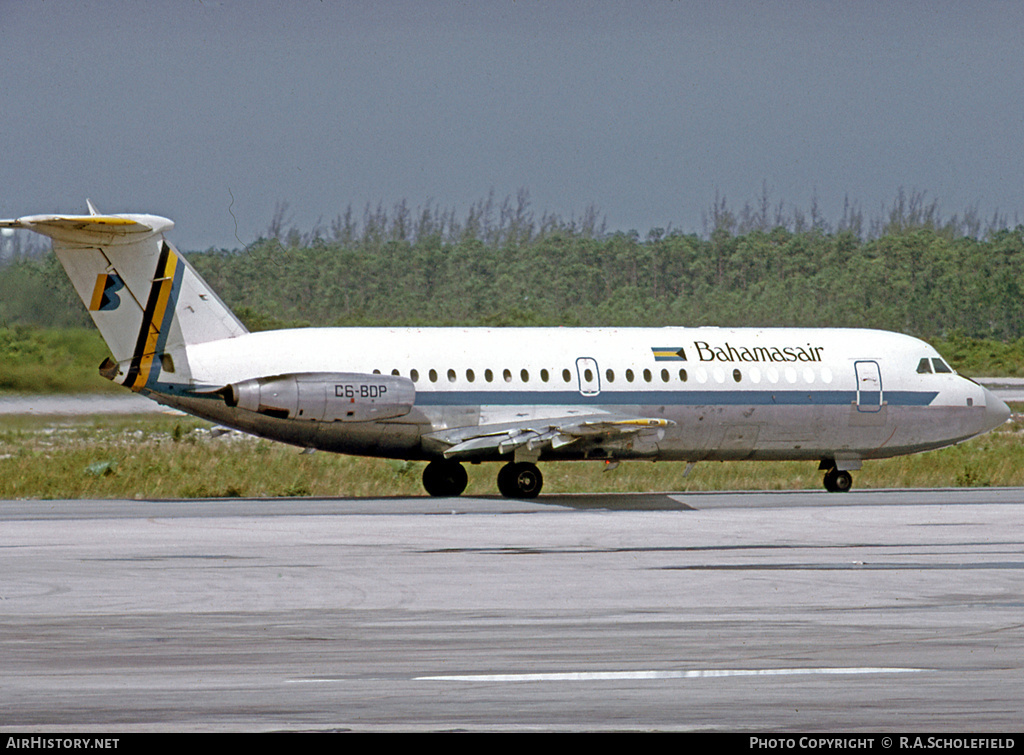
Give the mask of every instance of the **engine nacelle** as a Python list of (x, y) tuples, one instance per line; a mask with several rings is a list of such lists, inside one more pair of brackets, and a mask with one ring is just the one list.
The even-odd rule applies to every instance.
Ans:
[(415, 400), (415, 387), (410, 379), (398, 376), (354, 373), (299, 373), (247, 380), (229, 385), (219, 391), (227, 405), (282, 419), (331, 422), (335, 421), (362, 422), (400, 417), (410, 413)]

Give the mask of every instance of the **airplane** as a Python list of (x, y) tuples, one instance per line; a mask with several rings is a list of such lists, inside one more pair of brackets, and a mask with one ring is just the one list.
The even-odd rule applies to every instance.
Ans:
[(150, 214), (102, 214), (88, 201), (89, 215), (36, 215), (0, 221), (0, 227), (27, 229), (52, 238), (55, 252), (112, 353), (99, 367), (102, 376), (173, 408), (228, 427), (305, 448), (347, 454), (427, 462), (421, 481), (431, 496), (459, 496), (468, 485), (464, 463), (504, 462), (496, 476), (499, 493), (509, 498), (536, 498), (544, 484), (538, 461), (600, 460), (612, 465), (624, 460), (801, 460), (818, 461), (827, 491), (847, 492), (863, 462), (949, 446), (990, 431), (1010, 418), (1009, 407), (985, 388), (957, 374), (929, 344), (904, 334), (869, 329), (664, 327), (658, 328), (312, 328), (250, 332), (165, 237), (173, 221)]

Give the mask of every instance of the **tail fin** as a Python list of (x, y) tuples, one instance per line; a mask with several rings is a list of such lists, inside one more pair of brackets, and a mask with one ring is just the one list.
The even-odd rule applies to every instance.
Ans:
[(191, 378), (185, 346), (240, 336), (248, 331), (191, 266), (162, 236), (174, 223), (159, 216), (133, 214), (99, 215), (90, 201), (90, 215), (38, 215), (0, 222), (0, 227), (23, 228), (51, 237), (58, 257), (112, 353), (116, 365), (105, 363), (100, 370), (104, 375), (136, 391), (156, 388), (158, 382), (186, 386)]

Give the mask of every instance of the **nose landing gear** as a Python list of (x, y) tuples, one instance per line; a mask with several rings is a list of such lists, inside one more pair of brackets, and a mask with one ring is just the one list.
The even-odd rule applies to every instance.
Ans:
[(832, 467), (826, 471), (824, 478), (824, 486), (827, 491), (832, 492), (848, 492), (852, 486), (852, 475), (847, 471)]

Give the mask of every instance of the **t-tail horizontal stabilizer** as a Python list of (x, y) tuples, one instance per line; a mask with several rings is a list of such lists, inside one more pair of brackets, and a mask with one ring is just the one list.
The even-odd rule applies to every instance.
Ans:
[(114, 359), (101, 365), (101, 374), (137, 391), (160, 390), (161, 381), (187, 387), (191, 377), (186, 346), (243, 335), (248, 331), (191, 266), (163, 237), (175, 225), (169, 219), (149, 214), (100, 214), (89, 201), (90, 215), (37, 215), (0, 221), (0, 227), (26, 229), (52, 238), (55, 252), (110, 349)]

